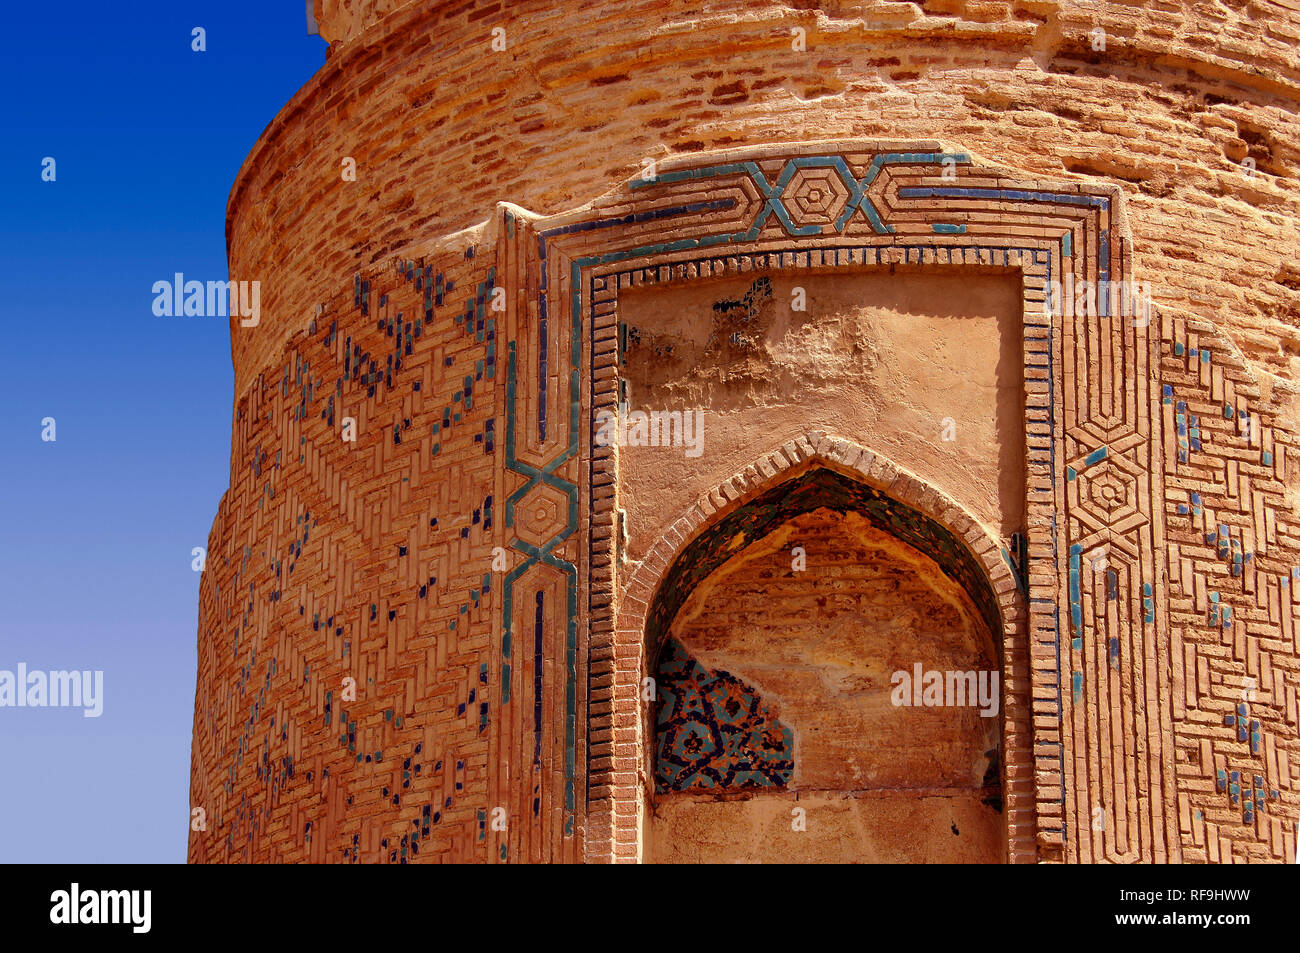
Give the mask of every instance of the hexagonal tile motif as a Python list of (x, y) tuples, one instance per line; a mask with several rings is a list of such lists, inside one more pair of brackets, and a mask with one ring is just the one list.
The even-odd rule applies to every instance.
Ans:
[(567, 524), (569, 499), (566, 493), (542, 482), (532, 489), (516, 505), (514, 513), (514, 529), (521, 540), (540, 547), (564, 529)]
[(832, 225), (845, 207), (850, 196), (849, 189), (833, 169), (801, 169), (794, 174), (783, 193), (784, 203), (795, 226), (824, 225)]
[[(1085, 471), (1080, 477), (1082, 484), (1081, 502), (1085, 503), (1086, 511), (1099, 519), (1101, 525), (1110, 525), (1137, 511), (1137, 482), (1135, 477), (1123, 468), (1113, 465), (1111, 460), (1107, 459)], [(1096, 526), (1096, 521), (1084, 519)]]
[(1125, 484), (1112, 473), (1105, 473), (1091, 483), (1091, 494), (1094, 505), (1107, 512), (1111, 512), (1125, 504), (1127, 497)]

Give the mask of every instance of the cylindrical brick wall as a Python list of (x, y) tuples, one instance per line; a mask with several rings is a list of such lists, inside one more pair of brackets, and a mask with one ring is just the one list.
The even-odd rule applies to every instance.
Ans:
[[(1300, 174), (1297, 110), (1300, 94), (1300, 12), (1276, 2), (1235, 4), (1232, 15), (1213, 16), (1197, 4), (948, 3), (916, 5), (866, 4), (672, 3), (644, 0), (603, 5), (531, 3), (433, 3), (324, 5), (321, 33), (338, 44), (324, 66), (272, 122), (246, 161), (229, 198), (228, 231), (231, 277), (261, 276), (266, 323), (257, 332), (232, 335), (238, 394), (280, 351), (282, 329), (319, 303), (322, 278), (350, 279), (352, 272), (486, 219), (500, 200), (546, 215), (577, 207), (641, 172), (645, 160), (745, 144), (855, 137), (945, 140), (997, 164), (1036, 176), (1114, 182), (1127, 196), (1139, 276), (1159, 289), (1160, 303), (1216, 322), (1264, 369), (1295, 376), (1300, 302), (1295, 247), (1300, 205), (1293, 183)], [(342, 182), (339, 164), (349, 155), (357, 162), (357, 182)], [(494, 53), (492, 30), (504, 28), (506, 50)], [(795, 28), (805, 30), (806, 53), (793, 50)]]
[[(585, 4), (318, 1), (315, 13), (331, 54), (255, 144), (231, 191), (226, 224), (231, 280), (261, 282), (261, 321), (253, 328), (230, 322), (236, 384), (230, 486), (216, 518), (202, 585), (191, 807), (204, 807), (208, 829), (190, 833), (190, 861), (586, 860), (581, 799), (563, 804), (585, 757), (584, 694), (571, 704), (559, 692), (525, 713), (506, 687), (530, 661), (547, 685), (564, 683), (564, 661), (533, 650), (553, 628), (564, 589), (514, 594), (511, 671), (492, 670), (505, 591), (493, 556), (506, 524), (548, 526), (569, 504), (563, 490), (545, 486), (508, 518), (507, 499), (517, 489), (504, 463), (515, 347), (491, 309), (512, 219), (499, 202), (542, 216), (578, 209), (665, 160), (723, 149), (837, 139), (938, 140), (1027, 179), (1114, 185), (1123, 192), (1135, 278), (1150, 283), (1159, 312), (1225, 350), (1280, 434), (1298, 429), (1294, 376), (1300, 365), (1300, 203), (1293, 184), (1300, 171), (1300, 11), (1273, 1), (1225, 5), (1019, 2), (890, 4), (727, 2)], [(1286, 554), (1300, 549), (1288, 508), (1264, 511), (1283, 490), (1261, 478), (1243, 498), (1236, 460), (1217, 460), (1175, 488), (1199, 516), (1202, 498), (1219, 493)], [(1289, 660), (1264, 676), (1249, 646), (1224, 650), (1262, 681), (1287, 740), (1257, 754), (1273, 761), (1269, 783), (1294, 813), (1285, 750), (1296, 751), (1296, 651), (1289, 626), (1265, 649)], [(1197, 808), (1183, 808), (1183, 859), (1268, 859), (1295, 837), (1261, 826), (1209, 839)], [(1210, 674), (1162, 631), (1175, 689), (1190, 700)], [(1205, 615), (1191, 579), (1209, 560), (1170, 561), (1188, 593), (1170, 596), (1171, 611)], [(1276, 583), (1242, 594), (1275, 629), (1291, 605)], [(556, 378), (540, 398), (554, 430), (565, 419), (568, 379)], [(1208, 739), (1193, 767), (1184, 744), (1178, 765), (1214, 788), (1216, 757)], [(538, 834), (493, 829), (496, 809), (502, 818), (534, 817)], [(536, 449), (540, 467), (557, 435), (543, 431)], [(512, 329), (547, 327), (531, 310)], [(355, 418), (356, 441), (339, 436), (344, 417)], [(576, 740), (563, 737), (577, 707)], [(651, 546), (630, 540), (636, 559)]]

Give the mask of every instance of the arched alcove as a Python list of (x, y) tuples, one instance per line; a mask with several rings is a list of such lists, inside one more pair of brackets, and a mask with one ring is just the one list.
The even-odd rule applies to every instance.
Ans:
[(646, 623), (646, 670), (655, 679), (656, 697), (646, 730), (646, 807), (642, 857), (651, 862), (756, 861), (997, 862), (1007, 856), (1002, 766), (1002, 613), (988, 573), (966, 544), (943, 524), (825, 461), (809, 463), (709, 523), (677, 552), (656, 590)]

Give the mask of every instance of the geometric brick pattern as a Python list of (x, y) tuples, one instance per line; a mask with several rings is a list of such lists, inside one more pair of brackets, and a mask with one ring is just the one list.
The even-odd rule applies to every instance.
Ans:
[(1169, 658), (1178, 789), (1178, 821), (1185, 859), (1211, 862), (1288, 861), (1294, 858), (1300, 758), (1297, 736), (1300, 672), (1296, 585), (1300, 582), (1300, 528), (1291, 525), (1285, 483), (1296, 436), (1278, 426), (1276, 403), (1224, 339), (1206, 322), (1168, 316), (1162, 324), (1162, 412), (1167, 441), (1163, 464), (1168, 490), (1165, 506), (1170, 623)]
[[(782, 269), (896, 266), (1018, 270), (1023, 277), (1028, 505), (1028, 654), (1030, 658), (1034, 759), (1019, 765), (1007, 757), (1007, 776), (1034, 779), (1033, 851), (1019, 845), (1026, 828), (1013, 829), (1015, 858), (1073, 856), (1066, 830), (1117, 793), (1145, 815), (1137, 820), (1153, 856), (1164, 856), (1170, 838), (1161, 793), (1172, 788), (1165, 752), (1172, 746), (1169, 722), (1146, 724), (1149, 664), (1155, 657), (1157, 588), (1154, 501), (1160, 494), (1160, 479), (1147, 468), (1119, 514), (1067, 489), (1066, 464), (1110, 446), (1134, 459), (1161, 454), (1148, 390), (1153, 349), (1148, 324), (1075, 314), (1072, 298), (1058, 311), (1043, 308), (1045, 284), (1069, 271), (1076, 283), (1130, 278), (1130, 253), (1116, 189), (1028, 182), (971, 164), (970, 157), (937, 144), (872, 142), (771, 147), (682, 160), (577, 214), (535, 223), (557, 279), (567, 270), (569, 294), (556, 303), (584, 316), (592, 329), (591, 399), (593, 411), (613, 405), (616, 391), (618, 293), (621, 288)], [(1095, 645), (1119, 639), (1119, 666), (1139, 691), (1106, 700), (1144, 736), (1143, 757), (1112, 764), (1103, 784), (1095, 747), (1082, 740), (1098, 727), (1075, 715), (1097, 711), (1106, 686), (1084, 672)], [(593, 806), (593, 831), (610, 815), (609, 841), (587, 851), (625, 857), (636, 850), (634, 772), (594, 752), (592, 785), (602, 796)], [(1107, 636), (1082, 612), (1077, 569), (1084, 543), (1095, 546), (1099, 538), (1124, 555)], [(602, 610), (589, 619), (593, 665), (630, 652), (639, 624)], [(630, 676), (612, 689), (625, 710), (591, 713), (592, 738), (634, 714), (634, 686)], [(593, 510), (600, 524), (614, 479), (612, 463), (598, 449), (593, 455)], [(601, 605), (614, 603), (618, 588), (599, 544), (593, 553), (592, 589)], [(808, 170), (834, 174), (820, 188), (837, 213), (809, 204)], [(644, 737), (612, 731), (612, 748), (645, 750)], [(667, 540), (648, 557), (670, 562), (681, 543)], [(830, 197), (830, 181), (838, 182), (846, 196)], [(632, 596), (621, 611), (640, 611)], [(606, 623), (617, 627), (602, 646)]]
[[(1208, 325), (1166, 314), (1144, 319), (1043, 309), (1045, 281), (1132, 281), (1132, 252), (1117, 189), (1021, 180), (935, 142), (837, 141), (685, 156), (575, 212), (542, 218), (504, 203), (490, 222), (418, 257), (363, 270), (290, 335), (280, 365), (237, 396), (231, 482), (214, 524), (201, 596), (192, 804), (208, 809), (209, 830), (191, 834), (191, 860), (634, 860), (651, 734), (642, 697), (646, 630), (658, 584), (695, 537), (770, 486), (819, 465), (834, 469), (931, 518), (967, 546), (998, 599), (1004, 667), (1003, 780), (1011, 860), (1276, 860), (1294, 850), (1298, 649), (1295, 621), (1300, 535), (1285, 518), (1289, 443), (1274, 400)], [(1027, 538), (1023, 550), (995, 539), (942, 493), (871, 450), (816, 427), (736, 462), (735, 476), (683, 510), (639, 565), (620, 561), (616, 448), (594, 445), (595, 415), (618, 400), (620, 292), (712, 277), (895, 268), (1017, 272), (1023, 280)], [(339, 439), (342, 418), (356, 419), (356, 444)]]
[[(198, 688), (194, 731), (192, 804), (206, 810), (208, 830), (191, 835), (190, 860), (347, 861), (479, 856), (481, 793), (466, 799), (488, 770), (496, 674), (487, 669), (488, 618), (496, 609), (497, 578), (490, 573), (491, 547), (503, 537), (496, 501), (502, 497), (496, 463), (496, 327), (484, 308), (493, 268), (462, 251), (437, 265), (401, 261), (337, 290), (293, 335), (278, 374), (263, 375), (236, 400), (231, 481), (214, 521), (201, 593)], [(356, 442), (343, 440), (344, 417), (355, 419)], [(443, 478), (449, 465), (459, 479)]]

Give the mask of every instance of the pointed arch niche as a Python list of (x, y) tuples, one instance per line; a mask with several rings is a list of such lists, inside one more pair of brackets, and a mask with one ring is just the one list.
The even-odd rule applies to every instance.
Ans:
[[(728, 500), (734, 478), (696, 502), (677, 523), (694, 527), (666, 565), (644, 561), (629, 579), (628, 592), (649, 592), (640, 669), (654, 679), (655, 700), (643, 707), (638, 826), (642, 860), (676, 862), (783, 860), (798, 861), (1001, 862), (1013, 853), (1008, 833), (1033, 822), (1030, 798), (1006, 798), (1005, 767), (1029, 762), (1028, 677), (1022, 630), (1023, 599), (1002, 551), (973, 518), (947, 496), (881, 456), (847, 441), (814, 431), (754, 460), (745, 492)], [(982, 716), (972, 697), (965, 707), (893, 706), (891, 673), (920, 664), (923, 671), (979, 671), (994, 699)]]
[[(548, 601), (535, 631), (544, 676), (508, 695), (528, 711), (557, 709), (557, 730), (502, 734), (496, 758), (545, 766), (532, 813), (572, 855), (594, 862), (654, 859), (646, 843), (652, 711), (641, 695), (652, 659), (647, 645), (663, 581), (690, 542), (794, 467), (819, 468), (876, 492), (943, 527), (973, 558), (997, 597), (998, 619), (976, 610), (1002, 655), (1004, 700), (1000, 731), (1005, 857), (1012, 861), (1072, 861), (1099, 809), (1115, 819), (1102, 834), (1122, 850), (1140, 842), (1162, 857), (1177, 844), (1177, 812), (1166, 809), (1174, 765), (1168, 719), (1145, 701), (1168, 696), (1168, 672), (1156, 664), (1167, 608), (1157, 555), (1163, 545), (1160, 398), (1152, 384), (1157, 342), (1152, 315), (1114, 310), (1105, 294), (1079, 313), (1069, 291), (1045, 306), (1048, 288), (1124, 287), (1133, 281), (1131, 245), (1118, 189), (1098, 183), (1032, 181), (939, 143), (853, 140), (756, 146), (665, 160), (654, 178), (634, 180), (581, 209), (545, 217), (502, 203), (495, 227), (498, 267), (469, 302), (480, 334), (493, 284), (504, 287), (510, 303), (501, 320), (507, 385), (500, 407), (506, 428), (505, 523), (510, 546), (525, 558), (502, 580), (501, 669), (513, 678), (526, 594), (543, 579), (560, 579), (565, 597)], [(1014, 424), (1021, 457), (978, 461), (987, 471), (935, 474), (883, 428), (852, 426), (824, 404), (805, 407), (804, 420), (841, 436), (734, 427), (720, 446), (716, 429), (705, 434), (705, 468), (654, 500), (663, 527), (648, 539), (619, 516), (626, 505), (646, 507), (646, 496), (621, 498), (620, 449), (597, 442), (601, 418), (630, 396), (633, 409), (710, 408), (712, 392), (681, 374), (628, 377), (622, 361), (637, 328), (620, 310), (635, 292), (671, 321), (675, 289), (709, 281), (728, 281), (713, 324), (727, 331), (701, 345), (724, 375), (753, 356), (749, 322), (769, 320), (758, 297), (781, 298), (809, 282), (840, 291), (865, 273), (897, 290), (932, 275), (959, 275), (957, 299), (996, 287), (1001, 315), (1008, 286), (1016, 320), (1015, 349), (995, 356), (998, 381), (1014, 379), (1024, 407)], [(1102, 712), (1109, 720), (1143, 725), (1144, 746), (1119, 758), (1089, 743)], [(752, 391), (781, 375), (786, 358), (748, 367), (752, 387), (723, 411), (752, 408)], [(1084, 611), (1095, 553), (1106, 555), (1105, 614)], [(527, 535), (514, 527), (514, 507), (553, 497), (550, 507), (533, 506)], [(895, 348), (902, 359), (936, 348), (935, 337), (919, 334), (914, 349)], [(874, 391), (878, 407), (914, 397), (896, 389)], [(982, 343), (970, 333), (948, 352), (959, 357)], [(811, 346), (796, 358), (816, 362), (835, 348)], [(1013, 526), (1004, 517), (1017, 494), (1022, 508)], [(978, 610), (980, 587), (960, 587)], [(862, 398), (847, 384), (840, 407)], [(925, 308), (893, 308), (894, 313), (925, 316)], [(678, 448), (659, 448), (666, 469)], [(690, 354), (662, 354), (691, 368)], [(1012, 442), (998, 420), (998, 448)]]

